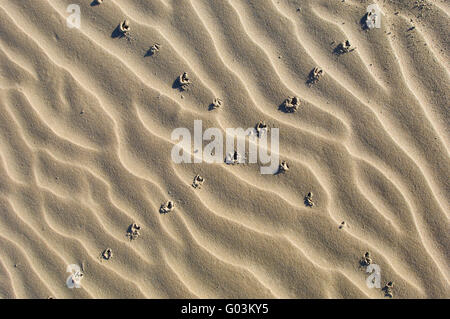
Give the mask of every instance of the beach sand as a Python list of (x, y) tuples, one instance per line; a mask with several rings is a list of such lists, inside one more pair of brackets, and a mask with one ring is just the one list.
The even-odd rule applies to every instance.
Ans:
[[(104, 0), (100, 5), (90, 0), (0, 0), (0, 298), (443, 298), (450, 298), (450, 231), (449, 222), (450, 194), (450, 96), (450, 2), (443, 1), (376, 0), (382, 11), (381, 28), (366, 29), (364, 17), (369, 0)], [(262, 121), (270, 128), (279, 128), (279, 157), (289, 165), (283, 174), (261, 174), (258, 165), (214, 163), (173, 163), (171, 156), (174, 128), (193, 128), (194, 120), (202, 120), (203, 128), (249, 128)], [(80, 8), (80, 29), (67, 26), (68, 6), (77, 2)], [(381, 287), (370, 288), (366, 281), (374, 264), (378, 266)], [(80, 288), (67, 288), (73, 267), (81, 273)], [(280, 105), (290, 97), (299, 97), (299, 107), (285, 111)], [(316, 66), (323, 71), (316, 82), (308, 77)], [(382, 290), (392, 280), (393, 288)]]

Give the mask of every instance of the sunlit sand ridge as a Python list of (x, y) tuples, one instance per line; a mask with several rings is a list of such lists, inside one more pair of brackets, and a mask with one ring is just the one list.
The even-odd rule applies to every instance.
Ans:
[[(437, 298), (449, 298), (449, 213), (450, 204), (449, 1), (375, 1), (383, 12), (380, 28), (365, 29), (364, 14), (371, 1), (355, 0), (223, 0), (129, 0), (79, 1), (81, 28), (67, 26), (68, 8), (75, 0), (0, 1), (0, 298)], [(203, 128), (279, 128), (281, 174), (261, 174), (259, 165), (215, 163), (173, 163), (171, 132), (177, 128), (193, 128), (194, 120), (202, 120)], [(370, 288), (366, 281), (370, 264), (379, 266), (381, 287)], [(78, 269), (80, 288), (66, 286), (69, 264)]]

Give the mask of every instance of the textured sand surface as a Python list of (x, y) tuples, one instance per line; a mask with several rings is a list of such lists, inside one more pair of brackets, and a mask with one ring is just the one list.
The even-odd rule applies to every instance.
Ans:
[[(360, 23), (371, 0), (108, 0), (97, 6), (89, 0), (0, 0), (0, 298), (360, 298), (385, 298), (383, 290), (366, 286), (367, 272), (359, 262), (366, 250), (381, 270), (381, 285), (394, 281), (394, 298), (450, 298), (449, 276), (450, 140), (450, 3), (446, 1), (375, 0), (384, 12), (381, 29), (363, 30)], [(195, 120), (203, 119), (203, 127), (233, 128), (254, 126), (260, 120), (280, 129), (280, 155), (291, 167), (285, 174), (261, 175), (258, 165), (176, 164), (171, 161), (171, 130), (180, 127), (192, 128)], [(68, 289), (66, 266), (77, 263), (84, 272), (81, 289)], [(66, 7), (74, 2), (81, 6), (81, 28), (68, 28)], [(283, 113), (278, 106), (289, 96), (299, 96), (303, 105), (296, 113)], [(192, 82), (186, 92), (174, 88), (174, 81), (185, 71)], [(338, 44), (348, 39), (357, 50), (340, 56), (332, 52)], [(306, 85), (309, 72), (318, 65), (325, 73), (315, 85)], [(117, 25), (126, 18), (131, 28), (125, 37), (117, 36)], [(126, 234), (132, 222), (141, 226), (139, 237), (132, 241)], [(177, 206), (169, 214), (160, 214), (159, 207), (169, 199)], [(224, 100), (221, 108), (212, 111), (207, 108), (216, 96)], [(197, 173), (206, 179), (200, 190), (191, 186)], [(306, 207), (303, 197), (313, 191), (315, 207)], [(100, 256), (109, 247), (114, 255), (107, 261)], [(157, 42), (160, 50), (149, 56), (148, 49)]]

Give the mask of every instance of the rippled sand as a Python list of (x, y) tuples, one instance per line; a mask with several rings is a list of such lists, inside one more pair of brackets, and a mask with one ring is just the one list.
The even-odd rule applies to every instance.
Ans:
[[(0, 298), (385, 298), (383, 290), (366, 286), (368, 274), (359, 261), (366, 251), (381, 270), (381, 287), (393, 280), (393, 298), (450, 298), (449, 279), (450, 138), (449, 22), (449, 1), (376, 1), (384, 12), (381, 29), (362, 30), (361, 21), (371, 1), (355, 0), (189, 0), (106, 0), (100, 5), (92, 5), (90, 0), (79, 0), (82, 28), (68, 28), (66, 7), (76, 0), (0, 0)], [(177, 127), (193, 128), (194, 120), (203, 120), (203, 128), (251, 128), (260, 120), (280, 129), (280, 156), (291, 168), (284, 174), (261, 176), (258, 165), (176, 164), (171, 160), (171, 132)], [(66, 287), (67, 265), (77, 264), (83, 272), (80, 289)], [(278, 107), (288, 96), (298, 96), (302, 103), (296, 113), (283, 113)], [(173, 85), (182, 72), (189, 73), (189, 90), (181, 92)], [(310, 86), (306, 84), (310, 71), (317, 66), (325, 71), (320, 81)], [(333, 52), (339, 43), (348, 39), (357, 50), (339, 55)], [(117, 25), (127, 18), (131, 30), (124, 36), (118, 36)], [(140, 225), (139, 236), (131, 241), (126, 229), (133, 223)], [(160, 215), (160, 206), (171, 199), (176, 209)], [(191, 187), (197, 173), (206, 179), (201, 188)], [(214, 98), (220, 97), (224, 104), (216, 110), (208, 109)], [(313, 191), (314, 207), (306, 206), (304, 197)], [(101, 254), (108, 247), (114, 254), (108, 261)], [(152, 55), (147, 51), (157, 42), (160, 49)]]

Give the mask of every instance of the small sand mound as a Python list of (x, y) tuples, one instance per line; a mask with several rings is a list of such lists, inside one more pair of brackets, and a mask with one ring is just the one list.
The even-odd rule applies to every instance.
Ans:
[(393, 289), (394, 283), (391, 281), (387, 283), (382, 289), (384, 292), (385, 293), (385, 297), (388, 297), (393, 298)]
[(215, 109), (217, 108), (222, 107), (223, 103), (222, 99), (218, 98), (215, 98), (211, 104), (210, 105), (210, 109)]
[(262, 136), (268, 132), (268, 127), (265, 123), (264, 121), (260, 121), (256, 124), (255, 128), (257, 135), (257, 137), (261, 137)]
[(370, 257), (370, 252), (366, 252), (362, 258), (361, 257), (360, 264), (363, 266), (367, 266), (371, 264), (372, 263), (372, 259)]
[(316, 67), (310, 72), (308, 81), (307, 81), (309, 85), (315, 84), (315, 83), (319, 81), (322, 76), (324, 75), (324, 71), (319, 67)]
[(305, 205), (309, 207), (312, 207), (316, 204), (313, 201), (313, 193), (311, 192), (309, 192), (305, 197), (304, 199)]
[(155, 44), (151, 46), (149, 50), (149, 54), (152, 55), (156, 54), (160, 49), (161, 45), (157, 43), (155, 43)]
[(199, 175), (196, 175), (194, 178), (194, 180), (192, 185), (195, 189), (196, 188), (200, 189), (204, 182), (204, 178)]
[(127, 236), (131, 239), (129, 240), (134, 240), (138, 238), (140, 236), (140, 232), (139, 231), (141, 228), (138, 224), (134, 223), (130, 225), (127, 232)]
[(350, 44), (349, 40), (344, 41), (346, 42), (341, 42), (335, 49), (335, 53), (339, 55), (351, 52), (355, 50), (357, 48), (352, 48), (351, 44)]
[(166, 214), (174, 210), (175, 206), (173, 201), (170, 200), (165, 203), (161, 205), (160, 209), (160, 213), (162, 214)]
[(284, 173), (288, 171), (289, 170), (289, 166), (286, 161), (282, 161), (279, 166), (279, 173)]
[(108, 248), (104, 250), (102, 254), (103, 259), (108, 260), (112, 258), (113, 256), (112, 249), (110, 248)]
[(182, 91), (187, 90), (188, 87), (191, 83), (188, 77), (188, 76), (187, 72), (184, 72), (183, 74), (179, 76), (178, 81), (179, 86)]
[(300, 99), (298, 97), (294, 96), (295, 97), (289, 97), (284, 101), (283, 108), (285, 112), (290, 113), (296, 112), (299, 108), (301, 103)]
[(346, 222), (344, 221), (342, 221), (339, 227), (339, 229), (341, 229), (345, 227), (346, 226)]
[(124, 20), (124, 21), (120, 23), (119, 27), (120, 31), (124, 34), (130, 31), (129, 21), (128, 20)]

